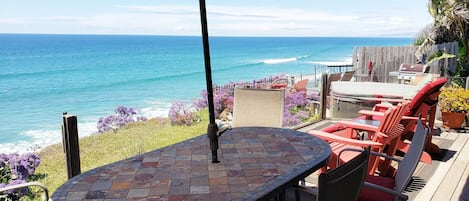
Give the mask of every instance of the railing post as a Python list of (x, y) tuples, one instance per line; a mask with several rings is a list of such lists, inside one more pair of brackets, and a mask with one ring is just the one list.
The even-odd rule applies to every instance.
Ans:
[(291, 83), (290, 82), (291, 85), (289, 86), (294, 86), (295, 82), (295, 76), (290, 76), (291, 80), (290, 79)]
[(466, 77), (465, 88), (465, 89), (469, 89), (469, 77)]
[(320, 97), (321, 115), (321, 119), (324, 120), (326, 119), (327, 100), (327, 96), (329, 96), (329, 90), (327, 85), (328, 81), (328, 75), (327, 73), (323, 73), (322, 76), (321, 80), (322, 80), (321, 86)]
[(318, 82), (317, 73), (316, 64), (314, 67), (314, 87), (317, 87), (318, 86)]
[(78, 134), (77, 121), (77, 117), (73, 115), (69, 115), (65, 112), (63, 115), (62, 134), (63, 144), (63, 148), (65, 153), (68, 179), (69, 179), (81, 173), (80, 163), (79, 146)]

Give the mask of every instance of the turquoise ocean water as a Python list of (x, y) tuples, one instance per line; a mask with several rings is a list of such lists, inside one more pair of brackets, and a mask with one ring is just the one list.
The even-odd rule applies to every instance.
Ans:
[[(205, 78), (201, 37), (165, 36), (82, 35), (3, 34), (0, 34), (0, 152), (26, 151), (31, 145), (44, 146), (61, 140), (61, 118), (63, 112), (77, 115), (79, 123), (79, 133), (81, 137), (95, 133), (97, 118), (111, 114), (116, 107), (120, 105), (136, 108), (146, 117), (166, 116), (171, 102), (199, 98), (201, 92), (205, 87)], [(351, 63), (354, 46), (376, 46), (409, 45), (413, 40), (409, 38), (364, 38), (306, 37), (210, 37), (211, 59), (214, 83), (223, 84), (229, 81), (248, 81), (279, 74), (312, 74), (314, 63)]]

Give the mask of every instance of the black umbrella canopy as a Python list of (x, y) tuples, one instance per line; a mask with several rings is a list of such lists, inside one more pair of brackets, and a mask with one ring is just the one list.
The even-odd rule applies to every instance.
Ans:
[(208, 100), (209, 116), (209, 122), (207, 130), (207, 135), (210, 141), (210, 148), (212, 152), (212, 163), (218, 163), (218, 135), (217, 137), (218, 128), (215, 122), (215, 117), (213, 95), (212, 80), (211, 69), (210, 56), (210, 52), (208, 36), (207, 20), (206, 11), (205, 0), (199, 0), (201, 21), (202, 33), (204, 56), (205, 69), (206, 77), (206, 84)]

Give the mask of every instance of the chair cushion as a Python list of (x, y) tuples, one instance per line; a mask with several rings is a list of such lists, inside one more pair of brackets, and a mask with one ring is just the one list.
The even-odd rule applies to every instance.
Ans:
[(344, 125), (340, 124), (335, 124), (328, 126), (320, 130), (322, 131), (330, 133), (332, 133), (343, 130), (346, 128)]
[[(359, 200), (362, 201), (391, 201), (396, 199), (393, 195), (377, 190), (363, 186), (363, 187), (360, 193)], [(394, 179), (386, 177), (381, 177), (377, 176), (367, 175), (365, 181), (371, 183), (379, 185), (390, 189), (394, 189), (395, 185)]]
[(278, 84), (273, 84), (272, 83), (271, 88), (275, 89), (279, 89), (287, 87), (287, 84), (280, 83)]

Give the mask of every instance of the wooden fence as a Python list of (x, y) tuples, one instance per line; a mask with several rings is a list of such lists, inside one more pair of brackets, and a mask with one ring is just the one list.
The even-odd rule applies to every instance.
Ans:
[[(402, 63), (416, 64), (418, 61), (415, 53), (418, 48), (418, 46), (409, 45), (411, 46), (368, 47), (355, 47), (353, 54), (352, 61), (355, 61), (354, 65), (358, 75), (361, 75), (366, 78), (368, 74), (368, 65), (371, 60), (373, 64), (372, 78), (380, 82), (393, 82), (397, 78), (389, 76), (389, 72), (398, 71), (399, 67)], [(454, 72), (456, 65), (456, 58), (449, 59), (445, 59), (429, 64), (430, 68), (429, 73), (440, 74), (442, 68)], [(432, 46), (425, 54), (426, 58), (438, 50), (443, 50), (447, 53), (457, 55), (458, 51), (458, 46), (457, 42), (452, 42), (450, 43), (440, 44)]]

